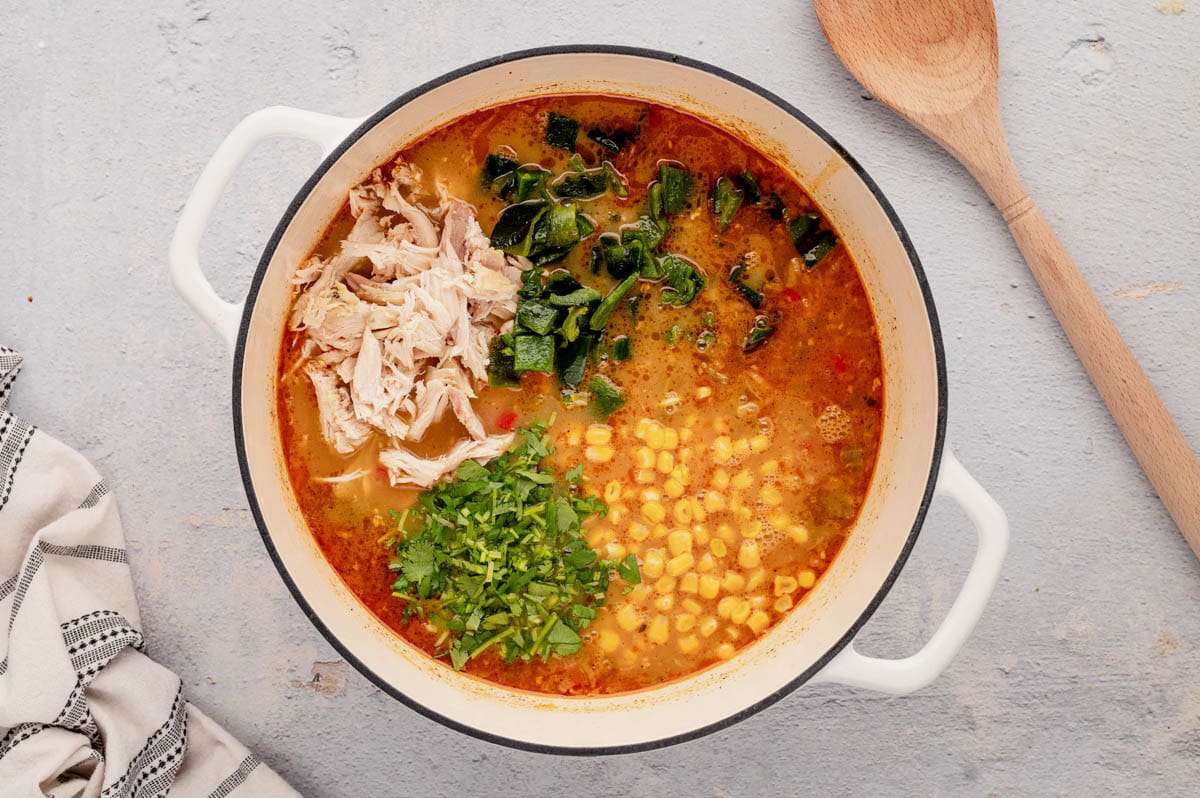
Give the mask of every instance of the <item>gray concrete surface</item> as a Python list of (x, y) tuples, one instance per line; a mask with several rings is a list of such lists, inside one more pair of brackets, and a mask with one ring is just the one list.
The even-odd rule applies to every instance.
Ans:
[[(712, 2), (565, 4), (365, 1), (187, 3), (5, 3), (0, 12), (0, 340), (27, 355), (14, 410), (90, 455), (116, 488), (128, 532), (151, 653), (181, 673), (190, 696), (310, 796), (611, 795), (744, 797), (762, 795), (1196, 795), (1200, 784), (1200, 568), (1171, 524), (1082, 372), (992, 207), (952, 160), (863, 94), (826, 47), (809, 4)], [(1014, 537), (1002, 584), (976, 633), (943, 679), (903, 699), (829, 687), (803, 689), (761, 714), (717, 735), (654, 753), (585, 760), (521, 753), (476, 741), (432, 723), (384, 695), (344, 663), (299, 613), (264, 553), (245, 504), (230, 433), (229, 358), (217, 339), (174, 296), (164, 269), (168, 239), (199, 168), (238, 119), (261, 106), (282, 103), (347, 115), (367, 113), (415, 84), (472, 60), (531, 45), (589, 41), (653, 46), (705, 59), (758, 82), (803, 108), (853, 152), (890, 196), (925, 262), (941, 316), (951, 380), (950, 445), (1010, 512)], [(1200, 6), (1185, 0), (1005, 0), (999, 7), (1002, 108), (1015, 154), (1031, 188), (1195, 446), (1200, 446), (1200, 224)], [(920, 644), (949, 606), (973, 552), (973, 535), (955, 509), (938, 503), (896, 588), (860, 638), (867, 653), (902, 656)], [(263, 146), (236, 179), (204, 246), (208, 270), (230, 298), (243, 291), (269, 231), (315, 161), (303, 144)]]

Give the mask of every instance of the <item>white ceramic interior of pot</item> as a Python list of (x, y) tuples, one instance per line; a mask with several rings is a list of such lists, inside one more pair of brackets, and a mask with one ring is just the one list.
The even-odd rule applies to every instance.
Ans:
[[(903, 244), (872, 192), (838, 153), (797, 119), (759, 94), (706, 71), (672, 62), (628, 54), (555, 53), (498, 64), (443, 83), (387, 115), (335, 161), (300, 206), (269, 262), (250, 316), (240, 377), (245, 450), (253, 491), (275, 549), (305, 603), (347, 652), (386, 685), (452, 722), (525, 745), (582, 748), (640, 745), (683, 735), (730, 718), (775, 694), (807, 671), (844, 638), (888, 580), (913, 527), (931, 469), (937, 427), (938, 395), (934, 342), (922, 292)], [(279, 345), (290, 296), (289, 278), (343, 202), (347, 191), (394, 152), (436, 126), (478, 108), (534, 94), (591, 91), (633, 96), (689, 110), (736, 131), (791, 170), (818, 201), (856, 257), (879, 323), (885, 362), (885, 427), (877, 472), (857, 528), (813, 593), (774, 629), (726, 663), (678, 681), (636, 693), (596, 698), (569, 698), (514, 691), (459, 674), (405, 644), (357, 601), (320, 554), (299, 512), (284, 469), (274, 406)]]

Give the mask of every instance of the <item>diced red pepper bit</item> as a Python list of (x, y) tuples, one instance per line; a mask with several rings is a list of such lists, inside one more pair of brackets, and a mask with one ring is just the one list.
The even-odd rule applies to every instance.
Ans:
[(784, 290), (783, 295), (784, 298), (787, 302), (792, 303), (798, 302), (801, 298), (800, 294), (794, 289), (789, 287)]
[(502, 430), (506, 432), (510, 431), (515, 427), (518, 416), (516, 412), (512, 410), (506, 410), (500, 414), (497, 420), (497, 426)]
[(832, 360), (833, 369), (837, 374), (845, 373), (850, 367), (844, 355), (840, 353), (835, 353)]
[(388, 472), (386, 468), (382, 467), (377, 467), (376, 470), (377, 474), (385, 481), (390, 481)]

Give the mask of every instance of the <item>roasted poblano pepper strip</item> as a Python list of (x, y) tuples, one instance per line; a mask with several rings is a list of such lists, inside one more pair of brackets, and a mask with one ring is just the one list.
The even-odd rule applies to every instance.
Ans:
[(490, 240), (491, 245), (510, 254), (521, 255), (528, 255), (532, 246), (533, 233), (535, 224), (545, 211), (548, 204), (543, 200), (533, 200), (506, 207), (501, 213), (493, 229)]
[(559, 377), (564, 384), (574, 388), (582, 381), (592, 340), (591, 336), (584, 335), (569, 343), (558, 352), (557, 365)]
[(626, 401), (622, 392), (609, 378), (603, 375), (596, 375), (589, 383), (588, 388), (591, 394), (591, 404), (594, 410), (599, 416), (606, 418), (623, 406)]
[(541, 299), (524, 299), (519, 302), (516, 314), (516, 321), (522, 327), (538, 335), (547, 335), (555, 328), (560, 310)]
[(621, 335), (614, 338), (612, 342), (612, 357), (618, 361), (624, 361), (629, 359), (631, 355), (631, 345), (630, 338), (625, 335)]
[(555, 344), (553, 336), (547, 335), (520, 335), (514, 335), (513, 342), (514, 359), (513, 364), (515, 372), (537, 371), (553, 374), (555, 362)]
[(579, 129), (578, 121), (570, 117), (551, 111), (548, 116), (546, 129), (545, 142), (551, 146), (570, 152), (574, 152)]
[(686, 204), (691, 191), (692, 183), (691, 175), (682, 165), (668, 162), (660, 163), (659, 177), (662, 187), (663, 207), (666, 213), (670, 214), (682, 211)]
[(489, 386), (497, 387), (514, 387), (520, 385), (520, 378), (515, 369), (513, 349), (513, 335), (495, 335), (489, 343), (489, 358), (487, 370)]
[(512, 174), (520, 164), (514, 159), (504, 154), (492, 153), (486, 157), (482, 171), (481, 180), (485, 187), (489, 186), (502, 176)]
[(806, 269), (811, 269), (819, 262), (827, 256), (836, 246), (838, 242), (836, 235), (830, 231), (823, 231), (816, 238), (808, 250), (803, 254), (802, 258)]
[(743, 201), (744, 192), (735, 186), (734, 181), (722, 175), (716, 182), (713, 195), (712, 208), (717, 221), (718, 230), (723, 233), (731, 223)]
[(661, 293), (661, 301), (665, 304), (683, 306), (690, 304), (705, 286), (705, 279), (691, 262), (679, 255), (667, 254), (660, 263), (663, 274), (664, 286)]
[(604, 297), (593, 313), (589, 322), (589, 326), (593, 330), (599, 331), (604, 329), (621, 301), (636, 284), (639, 278), (637, 274), (630, 274)]
[(817, 231), (821, 222), (820, 214), (810, 212), (795, 217), (789, 220), (786, 225), (787, 231), (797, 250), (803, 253), (811, 246), (811, 239)]

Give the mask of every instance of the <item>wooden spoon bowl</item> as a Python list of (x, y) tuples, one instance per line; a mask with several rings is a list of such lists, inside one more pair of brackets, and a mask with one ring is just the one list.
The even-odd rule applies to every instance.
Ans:
[(1031, 200), (1013, 162), (1002, 128), (998, 99), (998, 51), (995, 16), (991, 0), (814, 0), (817, 16), (832, 47), (852, 74), (877, 98), (939, 143), (969, 170), (1002, 213), (1030, 269), (1096, 387), (1163, 502), (1196, 555), (1200, 558), (1200, 464), (1138, 363), (1040, 211)]

